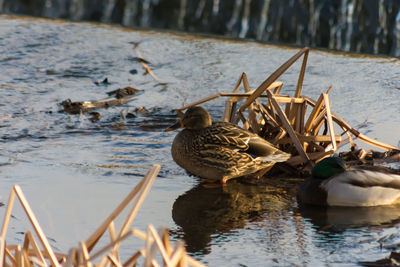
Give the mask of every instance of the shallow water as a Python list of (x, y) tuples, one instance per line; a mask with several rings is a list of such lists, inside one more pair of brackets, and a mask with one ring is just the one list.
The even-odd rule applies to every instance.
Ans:
[[(374, 260), (385, 257), (400, 244), (400, 207), (316, 210), (298, 207), (295, 197), (295, 189), (299, 179), (275, 180), (259, 186), (231, 182), (224, 188), (205, 188), (198, 186), (198, 179), (189, 176), (171, 160), (170, 145), (176, 133), (162, 131), (175, 120), (174, 109), (221, 91), (231, 91), (241, 73), (246, 71), (252, 88), (256, 87), (281, 64), (295, 53), (297, 49), (225, 40), (155, 32), (135, 31), (107, 25), (0, 16), (0, 201), (6, 204), (10, 190), (15, 183), (21, 186), (52, 245), (57, 251), (66, 252), (79, 241), (86, 239), (136, 184), (154, 163), (162, 164), (162, 169), (133, 224), (143, 231), (149, 223), (170, 228), (173, 239), (182, 238), (187, 242), (187, 250), (198, 259), (211, 266), (261, 266), (314, 265), (344, 266), (357, 265), (359, 261)], [(363, 125), (361, 132), (386, 143), (397, 145), (400, 139), (400, 61), (396, 59), (345, 55), (311, 50), (302, 93), (315, 99), (332, 84), (331, 99), (333, 111), (341, 116), (352, 126)], [(104, 99), (107, 92), (126, 86), (132, 86), (141, 90), (134, 100), (123, 106), (99, 110), (101, 117), (99, 122), (89, 122), (90, 115), (73, 115), (57, 112), (62, 108), (57, 104), (68, 98), (75, 101)], [(7, 236), (8, 243), (20, 242), (29, 226), (22, 212), (16, 206)], [(279, 79), (284, 82), (283, 93), (293, 94), (301, 64), (297, 64)], [(159, 85), (150, 75), (146, 75), (136, 57), (133, 43), (137, 43), (144, 58), (150, 62), (154, 72), (167, 86)], [(225, 104), (221, 98), (206, 105), (217, 120)], [(125, 119), (125, 125), (118, 125), (123, 121), (121, 114), (129, 111), (137, 116)], [(107, 77), (110, 84), (96, 85), (95, 81), (101, 81)], [(147, 112), (134, 112), (138, 107), (145, 107)], [(142, 241), (132, 240), (133, 245), (143, 246)], [(0, 210), (1, 218), (5, 210), (4, 205)]]

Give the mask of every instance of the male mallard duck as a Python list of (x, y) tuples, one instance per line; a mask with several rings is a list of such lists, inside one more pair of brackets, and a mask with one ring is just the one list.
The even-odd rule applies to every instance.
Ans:
[(400, 175), (389, 172), (384, 172), (379, 167), (361, 168), (348, 168), (342, 159), (338, 157), (330, 157), (319, 162), (312, 170), (311, 177), (306, 179), (299, 187), (298, 196), (300, 203), (327, 206), (354, 206), (352, 207), (388, 205), (400, 202)]
[(218, 122), (213, 124), (210, 115), (207, 110), (199, 106), (195, 106), (188, 109), (185, 113), (183, 119), (179, 121), (174, 125), (165, 130), (168, 131), (180, 128), (185, 128), (181, 132), (177, 134), (173, 142), (171, 150), (173, 159), (177, 164), (191, 173), (202, 178), (214, 180), (219, 180), (223, 183), (230, 179), (255, 173), (260, 170), (270, 167), (277, 162), (283, 162), (290, 158), (290, 154), (281, 151), (265, 140), (257, 135), (241, 128), (234, 124), (226, 122)]

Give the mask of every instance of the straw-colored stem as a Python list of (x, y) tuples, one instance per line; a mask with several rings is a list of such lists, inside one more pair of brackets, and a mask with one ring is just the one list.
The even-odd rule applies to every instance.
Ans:
[(386, 150), (392, 150), (390, 149), (396, 150), (400, 150), (400, 148), (399, 147), (383, 143), (370, 138), (359, 132), (346, 123), (344, 120), (335, 114), (333, 114), (333, 120), (340, 125), (345, 128), (349, 130), (355, 137), (364, 142), (373, 146)]
[(171, 260), (171, 266), (176, 266), (179, 261), (185, 255), (185, 251), (184, 244), (181, 242), (177, 242), (176, 247), (172, 255)]
[(108, 229), (110, 237), (110, 241), (113, 242), (116, 238), (115, 226), (114, 221), (111, 221), (108, 227)]
[(22, 249), (21, 254), (23, 265), (25, 267), (25, 266), (28, 267), (33, 267), (33, 265), (28, 258), (28, 256), (25, 250)]
[(171, 256), (172, 252), (172, 250), (169, 237), (168, 232), (169, 231), (165, 228), (163, 231), (162, 236), (162, 241), (166, 251), (169, 257)]
[(167, 265), (171, 265), (171, 264), (168, 253), (167, 252), (164, 247), (160, 237), (154, 227), (155, 226), (149, 225), (148, 228), (150, 232), (154, 239), (155, 243), (157, 246), (162, 256), (164, 261), (165, 261)]
[(229, 122), (232, 115), (231, 110), (232, 112), (232, 104), (233, 104), (231, 100), (228, 100), (225, 105), (225, 108), (223, 116), (223, 121), (225, 122)]
[(230, 113), (229, 122), (233, 122), (235, 120), (235, 116), (237, 111), (237, 102), (234, 102), (232, 105)]
[(303, 148), (303, 147), (298, 139), (296, 134), (289, 122), (287, 118), (280, 105), (275, 101), (274, 97), (270, 91), (267, 92), (270, 94), (271, 101), (275, 108), (283, 124), (283, 125), (291, 138), (300, 156), (304, 158), (304, 160), (308, 161), (309, 159)]
[(132, 255), (129, 259), (124, 262), (123, 265), (124, 267), (128, 267), (136, 263), (137, 259), (142, 255), (141, 251), (137, 251), (136, 253)]
[(325, 120), (326, 114), (326, 108), (324, 107), (320, 112), (313, 122), (312, 126), (311, 127), (310, 134), (313, 135), (317, 135), (321, 127)]
[(302, 103), (302, 105), (300, 117), (300, 127), (299, 131), (302, 135), (304, 132), (305, 118), (307, 110), (308, 105), (307, 107), (307, 105), (306, 102)]
[(30, 264), (32, 267), (35, 266), (46, 267), (48, 266), (47, 263), (43, 262), (39, 259), (36, 257), (31, 256), (28, 260), (29, 260)]
[(276, 112), (273, 105), (272, 104), (270, 97), (268, 100), (268, 106), (266, 105), (264, 105), (264, 108), (266, 108), (266, 114), (270, 115), (270, 116), (277, 125), (278, 125), (277, 121)]
[[(330, 142), (331, 140), (331, 136), (329, 135), (322, 135), (312, 136), (297, 134), (298, 138), (300, 142)], [(279, 140), (278, 144), (285, 144), (290, 143), (293, 141), (288, 137), (284, 138), (281, 138), (283, 139)], [(340, 142), (341, 140), (341, 136), (339, 135), (335, 135), (335, 140), (336, 142)]]
[(240, 85), (245, 78), (247, 82), (247, 76), (244, 71), (240, 76), (234, 88), (233, 93), (237, 93), (240, 86)]
[(303, 48), (302, 50), (297, 53), (287, 61), (283, 64), (273, 73), (259, 86), (253, 94), (253, 95), (249, 97), (239, 110), (242, 111), (246, 108), (257, 98), (275, 81), (299, 58), (307, 51), (310, 49), (306, 48)]
[[(40, 249), (37, 244), (33, 235), (29, 230), (26, 234), (26, 239), (27, 237), (28, 241), (32, 248), (35, 256), (39, 258), (45, 265), (47, 265), (45, 261), (44, 257)], [(25, 247), (25, 244), (23, 249), (28, 250), (28, 246)]]
[(304, 50), (304, 55), (301, 69), (299, 75), (298, 81), (295, 94), (295, 97), (299, 97), (301, 93), (303, 83), (307, 62), (309, 51), (309, 49), (307, 48), (305, 49)]
[(313, 124), (314, 121), (318, 115), (322, 107), (324, 99), (323, 94), (321, 94), (318, 99), (314, 106), (314, 107), (309, 116), (305, 124), (304, 131), (305, 133), (309, 133)]
[(147, 229), (147, 231), (145, 243), (145, 248), (144, 252), (145, 252), (144, 256), (145, 260), (144, 265), (146, 267), (151, 267), (151, 247), (153, 242), (154, 242), (152, 238), (151, 237), (149, 229)]
[(71, 248), (69, 251), (64, 267), (70, 267), (75, 266), (76, 262), (76, 258), (77, 250), (76, 248)]
[(242, 78), (243, 84), (243, 85), (245, 92), (250, 92), (250, 88), (249, 83), (247, 77), (247, 76), (244, 72)]
[(139, 49), (139, 46), (136, 46), (136, 53), (139, 59), (141, 59), (141, 63), (143, 67), (146, 71), (148, 73), (160, 84), (165, 85), (166, 83), (161, 81), (155, 74), (152, 70), (150, 66), (147, 64), (146, 64), (144, 59)]
[(47, 239), (36, 218), (20, 187), (17, 184), (13, 189), (18, 197), (23, 208), (29, 219), (45, 250), (53, 266), (60, 266), (54, 253)]
[(275, 95), (279, 94), (283, 86), (283, 83), (281, 83), (278, 87), (277, 85), (273, 92)]
[(80, 246), (80, 250), (83, 260), (84, 265), (87, 267), (92, 267), (92, 265), (90, 261), (90, 258), (88, 250), (85, 243), (81, 241), (79, 244)]
[(113, 241), (95, 253), (92, 254), (90, 258), (92, 260), (93, 260), (101, 255), (105, 253), (111, 249), (113, 249), (115, 246), (128, 237), (135, 234), (134, 230), (132, 230), (117, 238)]
[[(12, 263), (14, 267), (17, 263), (15, 258), (14, 255), (13, 256), (9, 248), (5, 247), (5, 258), (6, 258), (8, 258)], [(4, 258), (4, 263), (5, 261), (5, 260)]]
[(10, 194), (7, 206), (6, 213), (5, 213), (2, 227), (1, 236), (2, 239), (5, 240), (8, 226), (9, 220), (11, 216), (11, 212), (13, 207), (15, 196), (15, 191), (12, 189)]
[(291, 102), (287, 102), (289, 103), (286, 103), (285, 108), (285, 113), (286, 117), (290, 118), (288, 117), (290, 117), (291, 106)]
[(269, 112), (264, 104), (261, 104), (260, 107), (261, 113), (264, 118), (265, 122), (267, 122), (267, 121), (273, 124), (274, 127), (278, 127), (279, 125), (276, 120), (275, 112), (274, 111), (272, 106), (271, 108), (271, 112)]
[(331, 111), (330, 103), (328, 94), (323, 94), (325, 104), (327, 115), (327, 119), (329, 131), (331, 138), (331, 142), (333, 151), (336, 151), (337, 149), (336, 141), (335, 139), (335, 135), (334, 131), (332, 118)]
[[(96, 267), (105, 267), (107, 265), (108, 261), (109, 261), (107, 257), (106, 257), (102, 258), (102, 259), (99, 264), (96, 265)], [(123, 266), (125, 266), (124, 264)]]
[[(119, 237), (121, 236), (127, 232), (136, 215), (140, 208), (140, 207), (144, 200), (154, 181), (154, 180), (158, 174), (160, 169), (160, 165), (155, 164), (153, 167), (144, 177), (145, 183), (138, 196), (135, 200), (131, 209), (128, 216), (124, 222), (117, 236)], [(116, 246), (118, 249), (118, 244)]]
[(5, 239), (1, 237), (0, 238), (0, 264), (3, 264), (5, 261), (4, 254), (6, 247), (5, 243)]
[(281, 127), (279, 127), (280, 129), (280, 131), (275, 137), (272, 141), (273, 144), (275, 145), (285, 136), (287, 132)]
[(22, 250), (20, 245), (18, 245), (15, 251), (16, 266), (19, 267), (24, 267), (24, 265), (22, 255)]
[[(113, 242), (115, 241), (117, 237), (116, 236), (115, 228), (114, 223), (114, 221), (112, 221), (109, 226), (108, 228), (110, 237), (110, 241)], [(119, 258), (118, 250), (114, 250), (113, 253), (114, 257), (115, 256), (118, 260)]]
[(139, 191), (140, 192), (144, 184), (147, 179), (155, 178), (155, 177), (158, 173), (160, 169), (160, 165), (154, 165), (153, 167), (128, 195), (120, 204), (109, 216), (97, 230), (87, 239), (85, 243), (86, 243), (89, 253), (93, 248), (94, 246), (100, 238), (103, 233), (105, 232), (109, 225), (121, 212), (130, 202), (136, 195)]
[[(355, 137), (360, 139), (362, 141), (373, 146), (386, 150), (392, 150), (390, 149), (396, 150), (400, 150), (400, 148), (392, 145), (377, 141), (366, 136), (362, 134), (353, 128), (339, 116), (336, 114), (332, 112), (332, 119), (341, 127), (351, 132)], [(315, 101), (309, 98), (305, 97), (306, 101), (312, 105), (313, 106), (315, 106)]]
[(203, 99), (190, 104), (182, 107), (178, 109), (178, 111), (182, 111), (194, 106), (204, 103), (217, 98), (221, 96), (220, 92), (219, 94), (218, 94), (211, 96), (208, 97)]
[(295, 130), (299, 132), (299, 130), (297, 126), (297, 118), (300, 113), (301, 115), (301, 112), (299, 112), (300, 104), (292, 104), (290, 110), (288, 119), (290, 123), (294, 128)]
[(107, 257), (112, 264), (117, 267), (123, 267), (119, 261), (117, 261), (119, 260), (115, 258), (114, 255), (110, 254), (108, 255), (107, 256)]
[[(315, 160), (319, 160), (332, 154), (333, 153), (332, 149), (331, 151), (324, 151), (320, 152), (308, 153), (309, 159), (313, 161)], [(297, 166), (300, 164), (306, 163), (307, 162), (304, 158), (299, 155), (295, 156), (294, 156), (287, 160), (286, 163), (293, 166)]]
[(122, 211), (136, 195), (139, 192), (143, 185), (144, 181), (144, 179), (142, 179), (128, 195), (120, 204), (109, 216), (92, 235), (85, 242), (88, 248), (89, 252), (91, 251), (97, 242), (109, 226), (109, 225)]

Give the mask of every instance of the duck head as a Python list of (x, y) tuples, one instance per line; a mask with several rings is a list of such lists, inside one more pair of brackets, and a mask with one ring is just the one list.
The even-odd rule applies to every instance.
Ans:
[(346, 171), (347, 167), (345, 163), (341, 158), (337, 157), (330, 157), (324, 159), (317, 163), (312, 170), (312, 177), (318, 179), (327, 179), (333, 176), (333, 175), (341, 173)]
[(165, 131), (171, 131), (179, 128), (183, 128), (196, 130), (204, 128), (212, 125), (212, 122), (211, 117), (207, 110), (199, 106), (196, 106), (189, 108), (185, 113), (183, 118), (179, 120), (173, 125), (166, 129)]

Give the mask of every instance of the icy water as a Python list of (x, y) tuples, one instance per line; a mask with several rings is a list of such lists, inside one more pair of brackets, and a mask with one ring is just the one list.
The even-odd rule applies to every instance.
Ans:
[[(170, 148), (175, 132), (163, 132), (176, 118), (174, 109), (221, 91), (228, 92), (232, 90), (240, 74), (246, 71), (252, 88), (256, 87), (281, 64), (299, 50), (291, 48), (156, 32), (136, 31), (100, 24), (79, 23), (6, 16), (0, 16), (0, 202), (7, 204), (9, 192), (15, 183), (21, 186), (52, 245), (59, 252), (66, 252), (81, 240), (85, 240), (132, 189), (154, 163), (162, 164), (161, 171), (134, 222), (134, 226), (144, 231), (150, 222), (157, 227), (169, 227), (172, 239), (185, 239), (190, 254), (209, 266), (355, 266), (361, 261), (376, 260), (387, 256), (400, 245), (400, 207), (322, 210), (298, 207), (295, 196), (298, 179), (272, 180), (267, 184), (259, 186), (230, 182), (223, 188), (203, 188), (197, 179), (189, 176), (172, 161)], [(344, 55), (311, 50), (302, 94), (315, 98), (332, 84), (333, 88), (330, 93), (333, 110), (353, 126), (363, 125), (361, 133), (396, 146), (400, 139), (400, 63), (399, 59)], [(99, 110), (101, 119), (91, 123), (89, 114), (73, 115), (59, 112), (61, 101), (69, 98), (73, 101), (98, 100), (107, 97), (106, 92), (130, 85), (140, 90), (134, 100), (123, 106)], [(22, 242), (23, 234), (30, 227), (18, 204), (14, 209), (7, 236), (8, 243)], [(293, 94), (301, 64), (297, 64), (278, 80), (284, 81), (283, 93)], [(161, 85), (145, 72), (136, 57), (133, 43), (138, 43), (143, 57), (150, 62), (154, 72), (167, 86)], [(224, 108), (224, 101), (220, 99), (207, 104), (214, 118), (218, 119)], [(132, 239), (134, 246), (143, 247), (144, 242)], [(95, 83), (106, 78), (109, 84)], [(1, 219), (5, 210), (4, 205), (0, 210)], [(129, 255), (129, 248), (125, 248), (123, 255)], [(121, 114), (134, 114), (123, 119)], [(145, 106), (146, 112), (136, 111)]]

